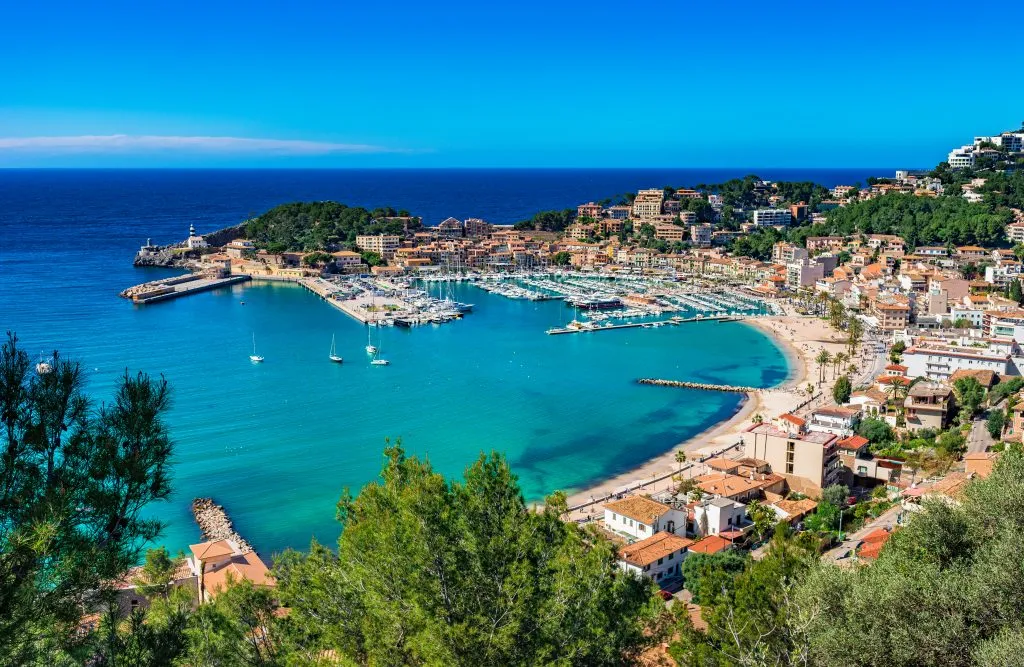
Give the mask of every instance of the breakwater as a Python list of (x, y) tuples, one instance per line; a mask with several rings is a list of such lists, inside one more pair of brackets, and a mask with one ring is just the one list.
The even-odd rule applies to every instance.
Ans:
[(726, 392), (741, 393), (750, 393), (759, 391), (759, 388), (747, 386), (721, 385), (717, 384), (649, 378), (642, 378), (637, 380), (637, 384), (661, 386)]
[(254, 550), (234, 529), (233, 525), (222, 505), (217, 504), (210, 498), (195, 498), (192, 503), (192, 509), (195, 520), (200, 528), (203, 540), (207, 541), (230, 540), (237, 544), (242, 553), (247, 553)]

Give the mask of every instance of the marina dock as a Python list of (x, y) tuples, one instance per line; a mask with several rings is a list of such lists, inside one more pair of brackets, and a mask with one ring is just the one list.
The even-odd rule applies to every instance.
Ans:
[(130, 287), (119, 295), (141, 305), (161, 302), (250, 280), (250, 275), (235, 275), (224, 277), (217, 277), (201, 274), (189, 274), (146, 283)]
[(579, 325), (548, 329), (546, 333), (550, 335), (556, 335), (576, 333), (582, 333), (637, 328), (649, 328), (688, 323), (709, 321), (713, 322), (736, 321), (743, 320), (741, 316), (727, 315), (714, 315), (710, 316), (700, 316), (688, 318), (675, 317), (665, 320), (649, 322), (634, 322), (619, 324), (606, 323), (602, 325), (595, 325), (591, 323), (576, 323)]

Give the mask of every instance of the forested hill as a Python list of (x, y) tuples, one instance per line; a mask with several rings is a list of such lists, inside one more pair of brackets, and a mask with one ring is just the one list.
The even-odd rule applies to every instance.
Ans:
[(370, 210), (360, 207), (352, 207), (332, 201), (316, 202), (296, 202), (280, 205), (246, 223), (245, 235), (258, 246), (271, 252), (328, 250), (337, 247), (354, 244), (357, 234), (402, 234), (407, 227), (411, 232), (423, 227), (419, 218), (408, 220), (409, 212), (389, 208), (378, 208)]

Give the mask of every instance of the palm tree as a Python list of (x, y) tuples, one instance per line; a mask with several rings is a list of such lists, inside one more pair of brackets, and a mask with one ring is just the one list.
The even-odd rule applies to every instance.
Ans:
[(819, 364), (819, 385), (823, 383), (824, 381), (825, 370), (827, 366), (833, 359), (826, 349), (822, 349), (814, 360)]
[(842, 352), (839, 352), (834, 355), (833, 360), (834, 365), (833, 372), (833, 376), (834, 378), (838, 375), (840, 367), (849, 359), (848, 355)]
[(849, 356), (852, 358), (856, 353), (864, 333), (863, 325), (860, 320), (854, 317), (850, 319), (850, 322), (848, 328), (848, 340)]
[(812, 383), (808, 383), (805, 388), (806, 394), (809, 396), (813, 395), (814, 391), (814, 387)]
[(679, 465), (679, 470), (681, 471), (682, 464), (686, 461), (686, 454), (684, 450), (678, 450), (675, 455), (675, 460)]

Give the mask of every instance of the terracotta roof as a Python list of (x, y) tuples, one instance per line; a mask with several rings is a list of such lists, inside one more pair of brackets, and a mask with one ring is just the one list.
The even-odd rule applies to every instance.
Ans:
[(945, 495), (950, 498), (957, 499), (962, 495), (968, 482), (972, 479), (973, 476), (963, 472), (951, 472), (944, 478), (936, 482), (930, 487), (926, 489), (924, 493)]
[(709, 535), (689, 545), (688, 550), (692, 553), (700, 553), (711, 554), (720, 552), (732, 546), (731, 542), (717, 535)]
[(651, 524), (659, 517), (663, 515), (672, 508), (643, 496), (632, 496), (605, 505), (605, 509), (646, 524)]
[(877, 528), (864, 537), (860, 545), (857, 550), (857, 555), (860, 560), (873, 560), (877, 559), (881, 550), (892, 535), (890, 531), (884, 528)]
[(708, 494), (721, 496), (729, 498), (756, 490), (783, 480), (781, 476), (774, 474), (763, 474), (755, 475), (753, 481), (749, 477), (722, 473), (711, 473), (694, 478), (701, 490)]
[(229, 578), (236, 582), (245, 579), (259, 586), (275, 586), (276, 582), (269, 572), (267, 567), (255, 552), (250, 552), (233, 558), (225, 564), (210, 565), (204, 574), (203, 581), (204, 586), (211, 596), (215, 595), (218, 591), (227, 587)]
[(844, 418), (849, 418), (861, 413), (859, 409), (844, 408), (836, 406), (829, 407), (824, 407), (816, 409), (811, 414), (816, 414), (832, 416)]
[(885, 367), (885, 370), (893, 370), (905, 373), (908, 369), (908, 367), (903, 365), (895, 364), (890, 364)]
[(705, 460), (705, 465), (712, 469), (726, 472), (734, 470), (740, 466), (742, 462), (718, 457)]
[(792, 518), (794, 517), (798, 518), (808, 514), (816, 508), (819, 503), (809, 498), (805, 498), (800, 500), (779, 500), (772, 504), (773, 507), (777, 508)]
[(806, 424), (805, 420), (794, 415), (789, 413), (787, 413), (780, 416), (778, 419), (788, 421), (792, 423), (797, 426), (803, 426)]
[(869, 443), (869, 440), (859, 435), (852, 435), (837, 442), (837, 445), (842, 448), (849, 449), (858, 449)]
[(981, 369), (961, 369), (953, 372), (949, 379), (949, 383), (953, 383), (962, 378), (973, 377), (983, 386), (990, 389), (996, 382), (998, 376), (994, 371)]
[(196, 559), (206, 561), (230, 556), (238, 552), (238, 547), (228, 540), (219, 540), (190, 545), (190, 549)]
[(664, 531), (660, 531), (652, 536), (622, 548), (619, 553), (620, 559), (634, 565), (642, 567), (650, 564), (668, 555), (685, 549), (692, 544), (693, 540), (677, 536)]

